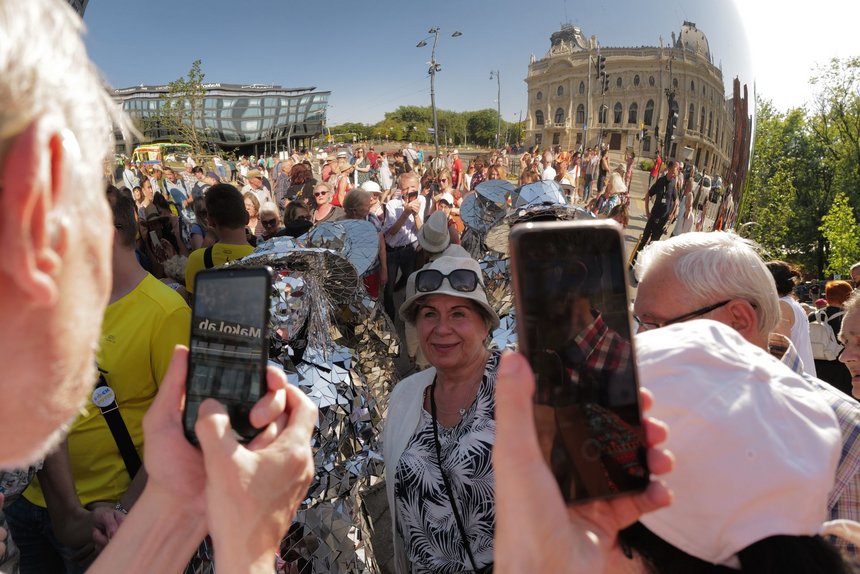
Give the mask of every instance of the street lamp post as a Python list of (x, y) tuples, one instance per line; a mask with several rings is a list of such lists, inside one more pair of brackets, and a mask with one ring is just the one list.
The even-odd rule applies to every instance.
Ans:
[[(435, 99), (435, 74), (441, 70), (441, 65), (435, 61), (435, 50), (437, 45), (440, 28), (436, 25), (427, 32), (433, 36), (433, 44), (431, 52), (431, 59), (428, 71), (430, 76), (431, 92), (431, 105), (434, 133), (434, 137), (435, 153), (434, 160), (438, 161), (439, 153), (438, 126)], [(427, 45), (428, 37), (418, 43), (416, 47), (421, 48)], [(458, 31), (454, 31), (451, 36), (458, 37), (463, 34)]]
[(496, 139), (496, 149), (500, 149), (501, 135), (501, 122), (500, 99), (500, 75), (499, 70), (492, 71), (491, 69), (490, 74), (490, 80), (497, 79), (497, 105), (498, 119)]

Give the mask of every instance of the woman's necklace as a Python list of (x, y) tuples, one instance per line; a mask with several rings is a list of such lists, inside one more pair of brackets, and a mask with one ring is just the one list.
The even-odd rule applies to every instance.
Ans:
[[(440, 408), (437, 403), (436, 407), (438, 411), (445, 415), (452, 415), (457, 414), (461, 417), (464, 416), (469, 405), (471, 405), (474, 400), (473, 392), (479, 383), (483, 380), (483, 376), (470, 385), (468, 396), (472, 397), (465, 407), (458, 408), (455, 410), (448, 410)], [(431, 401), (435, 402), (435, 390), (436, 386), (435, 382), (430, 386)]]

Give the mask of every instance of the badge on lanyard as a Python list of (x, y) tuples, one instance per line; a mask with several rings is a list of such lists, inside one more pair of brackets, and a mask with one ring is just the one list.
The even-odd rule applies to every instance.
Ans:
[(99, 386), (92, 391), (92, 402), (97, 406), (102, 409), (112, 405), (115, 401), (115, 393), (109, 386)]

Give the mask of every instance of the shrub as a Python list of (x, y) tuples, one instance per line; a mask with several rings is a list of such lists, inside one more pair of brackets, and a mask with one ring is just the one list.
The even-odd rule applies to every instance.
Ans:
[(640, 170), (650, 172), (653, 168), (655, 163), (654, 160), (648, 159), (644, 159), (639, 162), (639, 166)]

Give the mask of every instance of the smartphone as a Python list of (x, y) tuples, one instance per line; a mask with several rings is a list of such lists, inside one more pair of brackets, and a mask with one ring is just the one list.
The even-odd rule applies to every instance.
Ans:
[(523, 223), (513, 227), (509, 236), (519, 350), (527, 357), (536, 377), (535, 420), (541, 448), (567, 502), (577, 503), (645, 489), (649, 480), (630, 317), (626, 267), (621, 228), (612, 220)]
[(254, 268), (232, 268), (200, 271), (195, 278), (185, 404), (183, 423), (186, 436), (192, 444), (198, 444), (194, 428), (201, 403), (208, 398), (214, 398), (226, 406), (235, 438), (242, 443), (250, 442), (261, 430), (252, 426), (249, 419), (251, 408), (267, 391), (266, 370), (268, 354), (268, 329), (272, 271), (269, 267)]
[(154, 250), (161, 246), (160, 242), (160, 239), (157, 232), (153, 230), (150, 230), (149, 233), (150, 240)]

